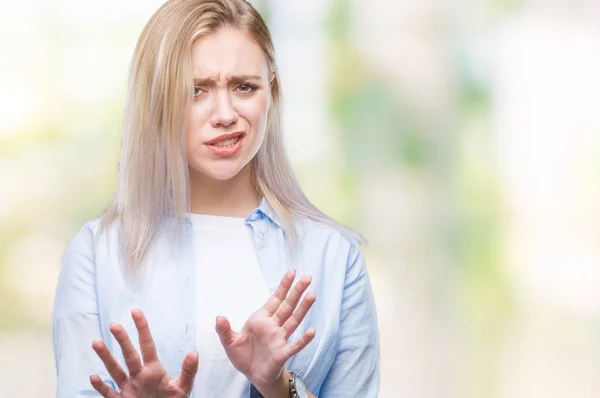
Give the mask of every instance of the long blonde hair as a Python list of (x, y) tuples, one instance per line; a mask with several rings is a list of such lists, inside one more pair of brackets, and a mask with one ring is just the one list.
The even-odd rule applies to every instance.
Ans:
[(245, 0), (169, 0), (152, 17), (144, 29), (137, 43), (131, 66), (123, 128), (121, 158), (118, 183), (115, 193), (102, 215), (101, 230), (105, 229), (114, 222), (118, 223), (122, 248), (126, 263), (135, 268), (143, 262), (153, 239), (165, 221), (174, 221), (176, 226), (182, 226), (189, 208), (189, 174), (185, 151), (185, 134), (184, 113), (192, 99), (193, 79), (191, 68), (191, 46), (195, 39), (227, 26), (240, 29), (261, 47), (266, 57), (269, 69), (274, 75), (271, 91), (272, 105), (269, 112), (264, 142), (252, 162), (255, 189), (269, 204), (283, 223), (285, 232), (293, 241), (296, 235), (292, 220), (295, 215), (327, 224), (362, 242), (362, 237), (318, 210), (304, 195), (294, 175), (285, 152), (281, 124), (281, 95), (272, 40), (266, 25), (258, 12)]

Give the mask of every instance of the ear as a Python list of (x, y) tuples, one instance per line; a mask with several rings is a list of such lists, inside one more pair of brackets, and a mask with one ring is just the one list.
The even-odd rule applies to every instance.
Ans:
[(271, 75), (270, 79), (270, 83), (269, 83), (271, 87), (272, 87), (275, 80), (276, 74), (275, 76), (275, 72), (274, 71)]

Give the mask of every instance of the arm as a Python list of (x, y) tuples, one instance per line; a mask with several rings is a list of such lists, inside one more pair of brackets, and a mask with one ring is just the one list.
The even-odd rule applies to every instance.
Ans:
[[(364, 258), (357, 244), (351, 248), (347, 262), (345, 284), (343, 293), (340, 320), (340, 335), (339, 344), (334, 362), (325, 379), (320, 391), (319, 398), (345, 398), (350, 397), (375, 398), (379, 395), (380, 372), (379, 335), (375, 304)], [(289, 373), (284, 371), (277, 384), (269, 389), (261, 389), (264, 395), (259, 395), (258, 391), (253, 391), (252, 397), (277, 398), (289, 398)], [(309, 398), (315, 398), (315, 394), (309, 393)]]
[(308, 276), (304, 276), (299, 279), (293, 289), (291, 288), (297, 273), (293, 270), (289, 270), (284, 275), (277, 289), (264, 305), (247, 320), (240, 332), (234, 332), (226, 317), (220, 316), (216, 318), (216, 330), (227, 355), (234, 367), (248, 378), (252, 384), (250, 397), (279, 398), (288, 398), (290, 394), (290, 374), (283, 368), (290, 358), (306, 347), (314, 337), (316, 332), (314, 328), (309, 328), (295, 341), (288, 343), (290, 337), (302, 322), (315, 301), (316, 295), (309, 291), (299, 305), (301, 298), (313, 279)]
[(99, 319), (96, 289), (96, 278), (92, 232), (84, 226), (70, 242), (65, 252), (56, 290), (52, 323), (55, 363), (57, 374), (57, 383), (56, 398), (67, 398), (100, 396), (90, 384), (90, 375), (97, 374), (114, 387), (113, 383), (100, 360), (92, 348), (92, 342), (97, 339), (102, 339)]
[(375, 303), (363, 254), (357, 244), (352, 246), (348, 259), (345, 285), (343, 294), (340, 318), (340, 333), (338, 350), (333, 364), (324, 381), (319, 395), (323, 398), (351, 397), (376, 398), (379, 392), (380, 374), (380, 358), (379, 335)]

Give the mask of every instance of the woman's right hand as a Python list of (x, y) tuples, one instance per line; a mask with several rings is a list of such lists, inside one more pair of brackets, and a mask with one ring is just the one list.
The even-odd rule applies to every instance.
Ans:
[(132, 317), (138, 331), (140, 348), (143, 361), (143, 365), (139, 355), (122, 325), (118, 323), (111, 324), (110, 330), (120, 345), (129, 372), (129, 376), (114, 358), (103, 340), (94, 340), (92, 347), (101, 359), (110, 375), (121, 391), (117, 392), (101, 380), (98, 375), (91, 375), (90, 381), (95, 390), (99, 392), (103, 398), (180, 398), (189, 397), (193, 388), (194, 380), (198, 367), (198, 353), (194, 351), (187, 354), (183, 362), (180, 376), (176, 378), (170, 377), (158, 359), (155, 344), (150, 332), (147, 320), (141, 310), (135, 308), (132, 312)]

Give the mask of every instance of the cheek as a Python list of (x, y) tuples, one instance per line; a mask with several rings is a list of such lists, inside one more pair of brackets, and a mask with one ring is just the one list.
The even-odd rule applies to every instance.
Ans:
[(194, 133), (196, 124), (195, 123), (195, 119), (193, 115), (193, 110), (189, 110), (186, 115), (186, 135), (185, 139), (186, 145), (186, 153), (189, 161), (192, 157), (191, 155), (194, 150), (194, 141), (195, 135)]
[(201, 106), (203, 104), (193, 103), (186, 114), (186, 143), (188, 156), (195, 151), (193, 150), (201, 144), (201, 136), (200, 131), (208, 121), (206, 106)]
[(265, 124), (267, 118), (269, 103), (268, 99), (265, 95), (254, 97), (251, 101), (246, 101), (240, 104), (238, 108), (238, 113), (250, 123), (254, 133), (258, 136), (264, 134)]

